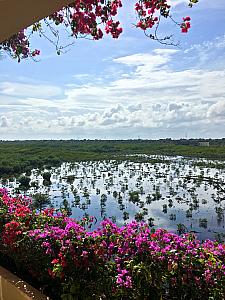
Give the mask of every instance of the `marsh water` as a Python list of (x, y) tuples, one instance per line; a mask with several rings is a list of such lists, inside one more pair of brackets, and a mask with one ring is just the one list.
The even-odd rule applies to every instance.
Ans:
[[(225, 170), (203, 166), (196, 166), (196, 160), (188, 160), (181, 157), (164, 158), (159, 162), (148, 161), (147, 156), (145, 161), (140, 162), (122, 161), (95, 161), (71, 163), (63, 163), (60, 167), (45, 171), (51, 172), (51, 185), (43, 185), (43, 171), (33, 170), (30, 177), (33, 186), (25, 194), (30, 195), (39, 192), (48, 194), (54, 207), (59, 210), (66, 204), (70, 211), (72, 217), (79, 219), (86, 215), (94, 216), (96, 221), (94, 227), (99, 226), (100, 221), (105, 218), (112, 218), (119, 226), (135, 219), (139, 221), (144, 220), (156, 228), (161, 227), (174, 232), (178, 229), (195, 232), (200, 239), (213, 239), (225, 233), (225, 221), (224, 217), (225, 205)], [(5, 186), (13, 194), (19, 186), (18, 181), (13, 180), (2, 181), (1, 186)]]

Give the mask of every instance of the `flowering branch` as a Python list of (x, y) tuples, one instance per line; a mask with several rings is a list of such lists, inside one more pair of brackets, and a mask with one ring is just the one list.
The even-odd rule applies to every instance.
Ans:
[[(27, 30), (22, 30), (0, 44), (0, 50), (4, 50), (19, 62), (23, 59), (30, 57), (34, 57), (40, 54), (40, 50), (31, 50), (29, 39), (33, 33), (37, 33), (53, 43), (56, 48), (58, 55), (66, 47), (73, 44), (77, 38), (88, 38), (94, 40), (98, 40), (103, 38), (104, 34), (110, 34), (114, 38), (118, 38), (123, 31), (119, 21), (115, 19), (119, 10), (122, 6), (122, 0), (74, 0), (71, 4), (52, 14), (42, 22), (37, 22), (31, 26), (31, 32), (29, 35)], [(135, 11), (139, 20), (135, 25), (135, 27), (143, 30), (145, 35), (151, 39), (157, 41), (162, 44), (173, 45), (177, 45), (172, 40), (172, 35), (161, 38), (158, 37), (157, 32), (162, 18), (172, 18), (170, 14), (171, 7), (166, 0), (139, 0), (135, 5)], [(73, 38), (73, 42), (65, 46), (59, 46), (60, 28), (66, 29), (68, 36)], [(187, 16), (180, 22), (173, 21), (181, 30), (182, 33), (187, 33), (191, 26), (190, 22), (191, 18)], [(53, 39), (49, 38), (42, 25), (51, 31)], [(190, 0), (189, 6), (191, 7), (199, 0)], [(153, 27), (155, 30), (152, 34)]]

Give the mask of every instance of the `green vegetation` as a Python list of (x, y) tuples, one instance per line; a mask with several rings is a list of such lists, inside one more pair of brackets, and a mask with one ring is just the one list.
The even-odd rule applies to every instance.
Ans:
[(39, 210), (40, 213), (45, 207), (46, 209), (46, 206), (51, 205), (51, 202), (49, 198), (49, 195), (40, 193), (37, 193), (33, 195), (33, 199), (32, 208)]
[[(170, 156), (181, 155), (187, 157), (192, 157), (225, 160), (225, 139), (215, 140), (210, 140), (210, 147), (205, 147), (199, 146), (200, 140), (177, 140), (165, 139), (163, 140), (107, 140), (70, 140), (66, 141), (62, 140), (58, 141), (47, 140), (45, 141), (4, 141), (0, 142), (0, 176), (6, 175), (7, 176), (25, 173), (29, 173), (31, 169), (55, 166), (59, 165), (63, 162), (67, 161), (69, 162), (91, 160), (116, 159), (124, 159), (126, 155), (142, 154), (155, 155), (172, 155)], [(144, 159), (136, 156), (129, 158), (136, 161)]]
[(30, 178), (26, 176), (22, 176), (19, 178), (20, 188), (21, 190), (25, 190), (29, 189), (30, 185)]

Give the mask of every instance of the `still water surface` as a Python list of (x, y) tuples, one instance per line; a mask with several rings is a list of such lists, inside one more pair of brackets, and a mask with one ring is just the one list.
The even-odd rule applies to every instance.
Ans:
[[(48, 193), (52, 204), (56, 209), (62, 207), (63, 200), (67, 202), (71, 210), (72, 217), (79, 219), (85, 214), (95, 216), (97, 221), (94, 227), (97, 227), (102, 219), (106, 217), (115, 220), (119, 226), (134, 219), (139, 220), (143, 219), (156, 227), (162, 227), (173, 232), (177, 232), (177, 224), (184, 224), (188, 231), (194, 231), (200, 239), (214, 238), (218, 233), (225, 234), (225, 221), (224, 217), (225, 205), (225, 169), (220, 169), (195, 166), (195, 161), (183, 159), (182, 157), (170, 158), (170, 163), (161, 163), (145, 162), (137, 163), (126, 161), (108, 161), (65, 163), (59, 168), (51, 168), (51, 185), (46, 187), (43, 183), (43, 178), (39, 170), (33, 170), (31, 176), (31, 182), (36, 182), (37, 187), (30, 188), (25, 194), (30, 195), (37, 192)], [(16, 179), (3, 184), (13, 194), (19, 185)]]

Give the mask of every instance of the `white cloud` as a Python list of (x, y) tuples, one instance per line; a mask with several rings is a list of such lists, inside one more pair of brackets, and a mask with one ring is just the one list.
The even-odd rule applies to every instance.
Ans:
[(58, 107), (57, 102), (56, 100), (52, 100), (51, 102), (51, 100), (36, 98), (30, 98), (30, 97), (26, 99), (20, 101), (22, 105), (23, 104), (28, 105), (34, 107), (49, 107), (47, 108), (54, 107)]
[(6, 95), (9, 96), (21, 97), (38, 98), (49, 98), (61, 95), (62, 91), (60, 87), (48, 85), (38, 84), (27, 84), (18, 82), (14, 82), (7, 81), (0, 83), (0, 94)]
[(207, 114), (208, 117), (211, 118), (222, 118), (224, 122), (225, 125), (225, 96), (223, 100), (220, 100), (209, 107)]
[[(190, 130), (192, 134), (206, 132), (210, 122), (212, 133), (216, 125), (217, 129), (215, 134), (219, 134), (218, 128), (224, 128), (225, 100), (225, 69), (218, 68), (214, 69), (199, 67), (198, 62), (194, 61), (192, 54), (194, 48), (190, 51), (183, 51), (175, 49), (156, 49), (150, 53), (138, 53), (119, 57), (112, 60), (112, 64), (97, 81), (86, 74), (76, 75), (70, 83), (60, 88), (46, 84), (41, 91), (41, 85), (27, 85), (10, 82), (4, 82), (0, 84), (2, 109), (2, 114), (4, 109), (4, 117), (0, 124), (8, 125), (8, 131), (52, 137), (58, 135), (74, 137), (74, 133), (90, 135), (94, 137), (104, 136), (104, 132), (108, 132), (113, 137), (118, 137), (123, 133), (127, 138), (135, 134), (145, 134), (146, 137), (150, 137), (150, 132), (160, 136), (161, 133), (178, 135)], [(197, 51), (207, 51), (208, 60), (214, 55), (215, 48), (205, 44)], [(192, 67), (175, 67), (174, 62), (186, 61), (186, 59), (192, 59)], [(113, 73), (114, 64), (120, 71)], [(7, 127), (1, 125), (0, 131)], [(220, 44), (216, 49), (222, 49)], [(82, 80), (78, 85), (77, 80)], [(8, 97), (6, 102), (3, 98)], [(6, 105), (8, 100), (10, 105)], [(218, 42), (222, 43), (221, 38)]]
[(190, 64), (194, 57), (197, 62), (196, 65), (199, 68), (217, 68), (224, 69), (224, 65), (225, 59), (224, 55), (225, 45), (225, 35), (224, 35), (216, 37), (212, 40), (203, 42), (203, 43), (193, 45), (184, 51), (184, 54), (188, 54), (189, 56), (188, 61)]
[(146, 67), (147, 66), (149, 71), (154, 70), (159, 67), (166, 64), (169, 60), (169, 55), (176, 53), (174, 50), (168, 50), (164, 51), (163, 49), (159, 49), (154, 51), (155, 54), (141, 53), (131, 55), (117, 58), (113, 60), (114, 62), (123, 64), (127, 66), (140, 68), (144, 66)]
[(10, 124), (8, 118), (5, 116), (1, 116), (0, 121), (0, 127), (3, 128), (8, 128)]
[(181, 5), (179, 4), (184, 4), (189, 5), (187, 4), (191, 1), (187, 0), (168, 0), (168, 4), (174, 6)]

